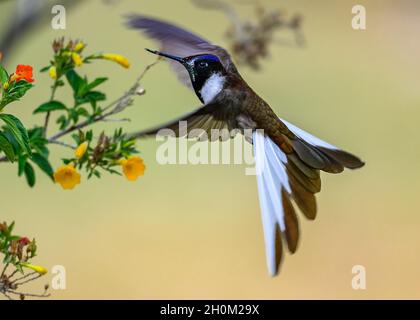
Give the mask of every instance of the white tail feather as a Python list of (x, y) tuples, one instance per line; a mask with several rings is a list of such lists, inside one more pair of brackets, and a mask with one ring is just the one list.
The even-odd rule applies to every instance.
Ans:
[(274, 142), (267, 136), (257, 130), (253, 135), (254, 152), (256, 165), (257, 179), (264, 235), (268, 270), (270, 275), (273, 276), (277, 273), (276, 256), (276, 226), (279, 225), (281, 231), (285, 231), (284, 211), (281, 199), (281, 190), (284, 188), (289, 194), (291, 189), (289, 184), (285, 167), (287, 160), (286, 156)]
[(324, 141), (309, 133), (292, 124), (285, 120), (280, 118), (280, 119), (288, 128), (291, 131), (296, 135), (307, 142), (308, 143), (314, 146), (325, 147), (325, 148), (339, 150), (339, 148), (325, 141)]

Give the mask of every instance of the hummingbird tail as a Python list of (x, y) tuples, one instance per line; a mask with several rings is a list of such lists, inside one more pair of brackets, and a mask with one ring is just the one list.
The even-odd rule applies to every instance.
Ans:
[(288, 196), (291, 192), (286, 166), (287, 164), (287, 158), (285, 154), (269, 137), (256, 130), (253, 135), (253, 142), (256, 165), (256, 170), (261, 212), (264, 234), (264, 238), (268, 271), (271, 276), (277, 275), (283, 254), (281, 234), (286, 232), (287, 244), (293, 253), (296, 248), (298, 235), (297, 224), (297, 218)]
[(321, 188), (320, 170), (335, 173), (343, 171), (344, 167), (352, 169), (360, 167), (364, 164), (359, 158), (336, 147), (300, 129), (284, 120), (280, 120), (298, 137), (292, 142), (295, 152), (287, 154), (268, 136), (256, 130), (253, 135), (253, 142), (259, 195), (268, 270), (271, 276), (277, 275), (283, 254), (282, 241), (282, 236), (291, 254), (296, 251), (299, 239), (299, 230), (298, 219), (292, 201), (296, 204), (305, 217), (311, 220), (316, 219), (317, 209), (315, 194), (319, 192)]
[(356, 169), (364, 166), (364, 162), (356, 156), (320, 139), (292, 124), (282, 119), (280, 120), (299, 138), (292, 141), (294, 149), (301, 160), (310, 167), (330, 173), (341, 173), (345, 168), (352, 169)]

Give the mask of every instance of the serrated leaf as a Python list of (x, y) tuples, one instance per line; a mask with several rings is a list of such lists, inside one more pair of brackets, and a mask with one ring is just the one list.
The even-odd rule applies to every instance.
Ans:
[(9, 129), (11, 133), (18, 143), (23, 150), (25, 152), (30, 155), (31, 153), (31, 149), (30, 147), (28, 134), (26, 129), (23, 125), (19, 119), (12, 115), (8, 114), (0, 114), (0, 119), (4, 121)]
[(40, 105), (36, 110), (34, 110), (33, 114), (36, 114), (45, 112), (49, 112), (59, 110), (65, 110), (67, 109), (65, 105), (59, 101), (51, 101)]

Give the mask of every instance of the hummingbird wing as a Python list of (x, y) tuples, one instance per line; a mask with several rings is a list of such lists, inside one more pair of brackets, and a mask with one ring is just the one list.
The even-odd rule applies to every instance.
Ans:
[[(169, 53), (176, 56), (185, 57), (200, 54), (212, 54), (218, 57), (227, 71), (237, 73), (238, 72), (230, 56), (226, 50), (219, 46), (213, 44), (199, 36), (192, 33), (184, 29), (169, 23), (140, 15), (133, 14), (128, 16), (127, 20), (127, 24), (130, 28), (142, 30), (145, 35), (150, 38), (159, 42), (161, 51)], [(183, 84), (192, 89), (190, 78), (184, 67), (180, 63), (173, 61), (169, 62), (176, 73), (179, 79)]]
[[(166, 136), (183, 137), (188, 136), (188, 138), (197, 138), (202, 141), (206, 140), (214, 134), (218, 135), (216, 138), (223, 140), (231, 138), (230, 130), (231, 129), (228, 123), (229, 116), (223, 112), (223, 110), (217, 102), (205, 105), (176, 119), (165, 124), (150, 128), (130, 135), (130, 138), (138, 138), (157, 135)], [(213, 133), (212, 129), (219, 129)], [(214, 141), (214, 135), (211, 140)]]

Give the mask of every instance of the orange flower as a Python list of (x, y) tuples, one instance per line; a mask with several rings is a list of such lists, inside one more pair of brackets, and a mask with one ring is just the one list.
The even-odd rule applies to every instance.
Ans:
[(11, 77), (11, 81), (15, 81), (18, 82), (22, 80), (24, 80), (31, 83), (34, 82), (33, 75), (33, 70), (32, 66), (28, 65), (18, 65), (15, 72)]
[(129, 181), (135, 181), (140, 176), (144, 176), (145, 166), (143, 162), (143, 161), (144, 160), (137, 156), (132, 156), (131, 158), (125, 159), (119, 161), (122, 166), (124, 174)]

